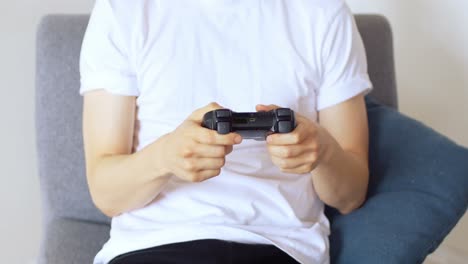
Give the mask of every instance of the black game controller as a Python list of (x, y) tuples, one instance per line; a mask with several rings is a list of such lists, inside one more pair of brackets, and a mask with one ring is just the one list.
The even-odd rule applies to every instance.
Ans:
[(275, 133), (288, 133), (293, 131), (296, 126), (294, 111), (288, 108), (281, 108), (266, 112), (237, 113), (227, 109), (220, 109), (208, 112), (204, 116), (202, 125), (206, 128), (215, 130), (220, 134), (228, 134), (231, 132), (235, 132), (241, 135), (245, 139), (265, 140), (268, 135)]

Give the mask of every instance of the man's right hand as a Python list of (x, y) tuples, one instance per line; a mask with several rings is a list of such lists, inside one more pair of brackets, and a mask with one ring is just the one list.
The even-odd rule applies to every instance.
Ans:
[(210, 104), (193, 112), (181, 125), (172, 132), (163, 137), (163, 151), (161, 159), (163, 167), (171, 174), (184, 180), (192, 182), (200, 182), (219, 175), (221, 170), (225, 163), (225, 158), (233, 149), (233, 145), (240, 144), (242, 140), (241, 136), (235, 133), (231, 133), (226, 135), (220, 135), (216, 131), (210, 130), (201, 126), (202, 121), (204, 114), (210, 111), (222, 108), (218, 103), (211, 103)]

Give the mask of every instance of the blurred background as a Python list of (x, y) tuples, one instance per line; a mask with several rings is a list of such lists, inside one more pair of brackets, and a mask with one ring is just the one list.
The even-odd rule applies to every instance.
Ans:
[[(0, 210), (1, 217), (0, 232), (0, 248), (2, 263), (34, 263), (37, 254), (41, 231), (40, 200), (34, 129), (35, 29), (42, 15), (52, 13), (90, 13), (94, 0), (14, 0), (16, 1), (0, 1), (0, 85), (3, 95), (0, 99), (0, 119), (2, 123), (0, 134)], [(398, 87), (401, 112), (422, 121), (460, 144), (468, 147), (468, 18), (465, 13), (468, 8), (468, 1), (462, 0), (378, 0), (347, 0), (354, 13), (377, 13), (385, 15), (391, 22), (394, 33)], [(468, 258), (468, 216), (466, 215), (435, 253), (426, 262), (427, 264), (440, 263), (465, 263)]]

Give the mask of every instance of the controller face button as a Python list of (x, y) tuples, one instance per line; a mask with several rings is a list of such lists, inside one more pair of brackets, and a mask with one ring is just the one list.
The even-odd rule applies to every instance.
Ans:
[(226, 118), (231, 117), (231, 112), (230, 110), (226, 110), (220, 109), (222, 110), (217, 110), (216, 113), (216, 117), (219, 118)]
[(278, 117), (287, 117), (291, 116), (291, 111), (288, 109), (278, 109), (277, 112)]
[(279, 121), (278, 124), (278, 132), (281, 133), (288, 133), (292, 131), (292, 122), (288, 121)]
[(230, 122), (221, 122), (217, 123), (217, 130), (219, 134), (229, 134), (231, 131), (231, 126)]

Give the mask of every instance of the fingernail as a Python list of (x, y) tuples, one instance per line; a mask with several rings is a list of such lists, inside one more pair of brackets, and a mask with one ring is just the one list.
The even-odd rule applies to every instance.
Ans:
[(235, 143), (238, 144), (242, 142), (242, 137), (240, 136), (236, 136), (235, 139)]

